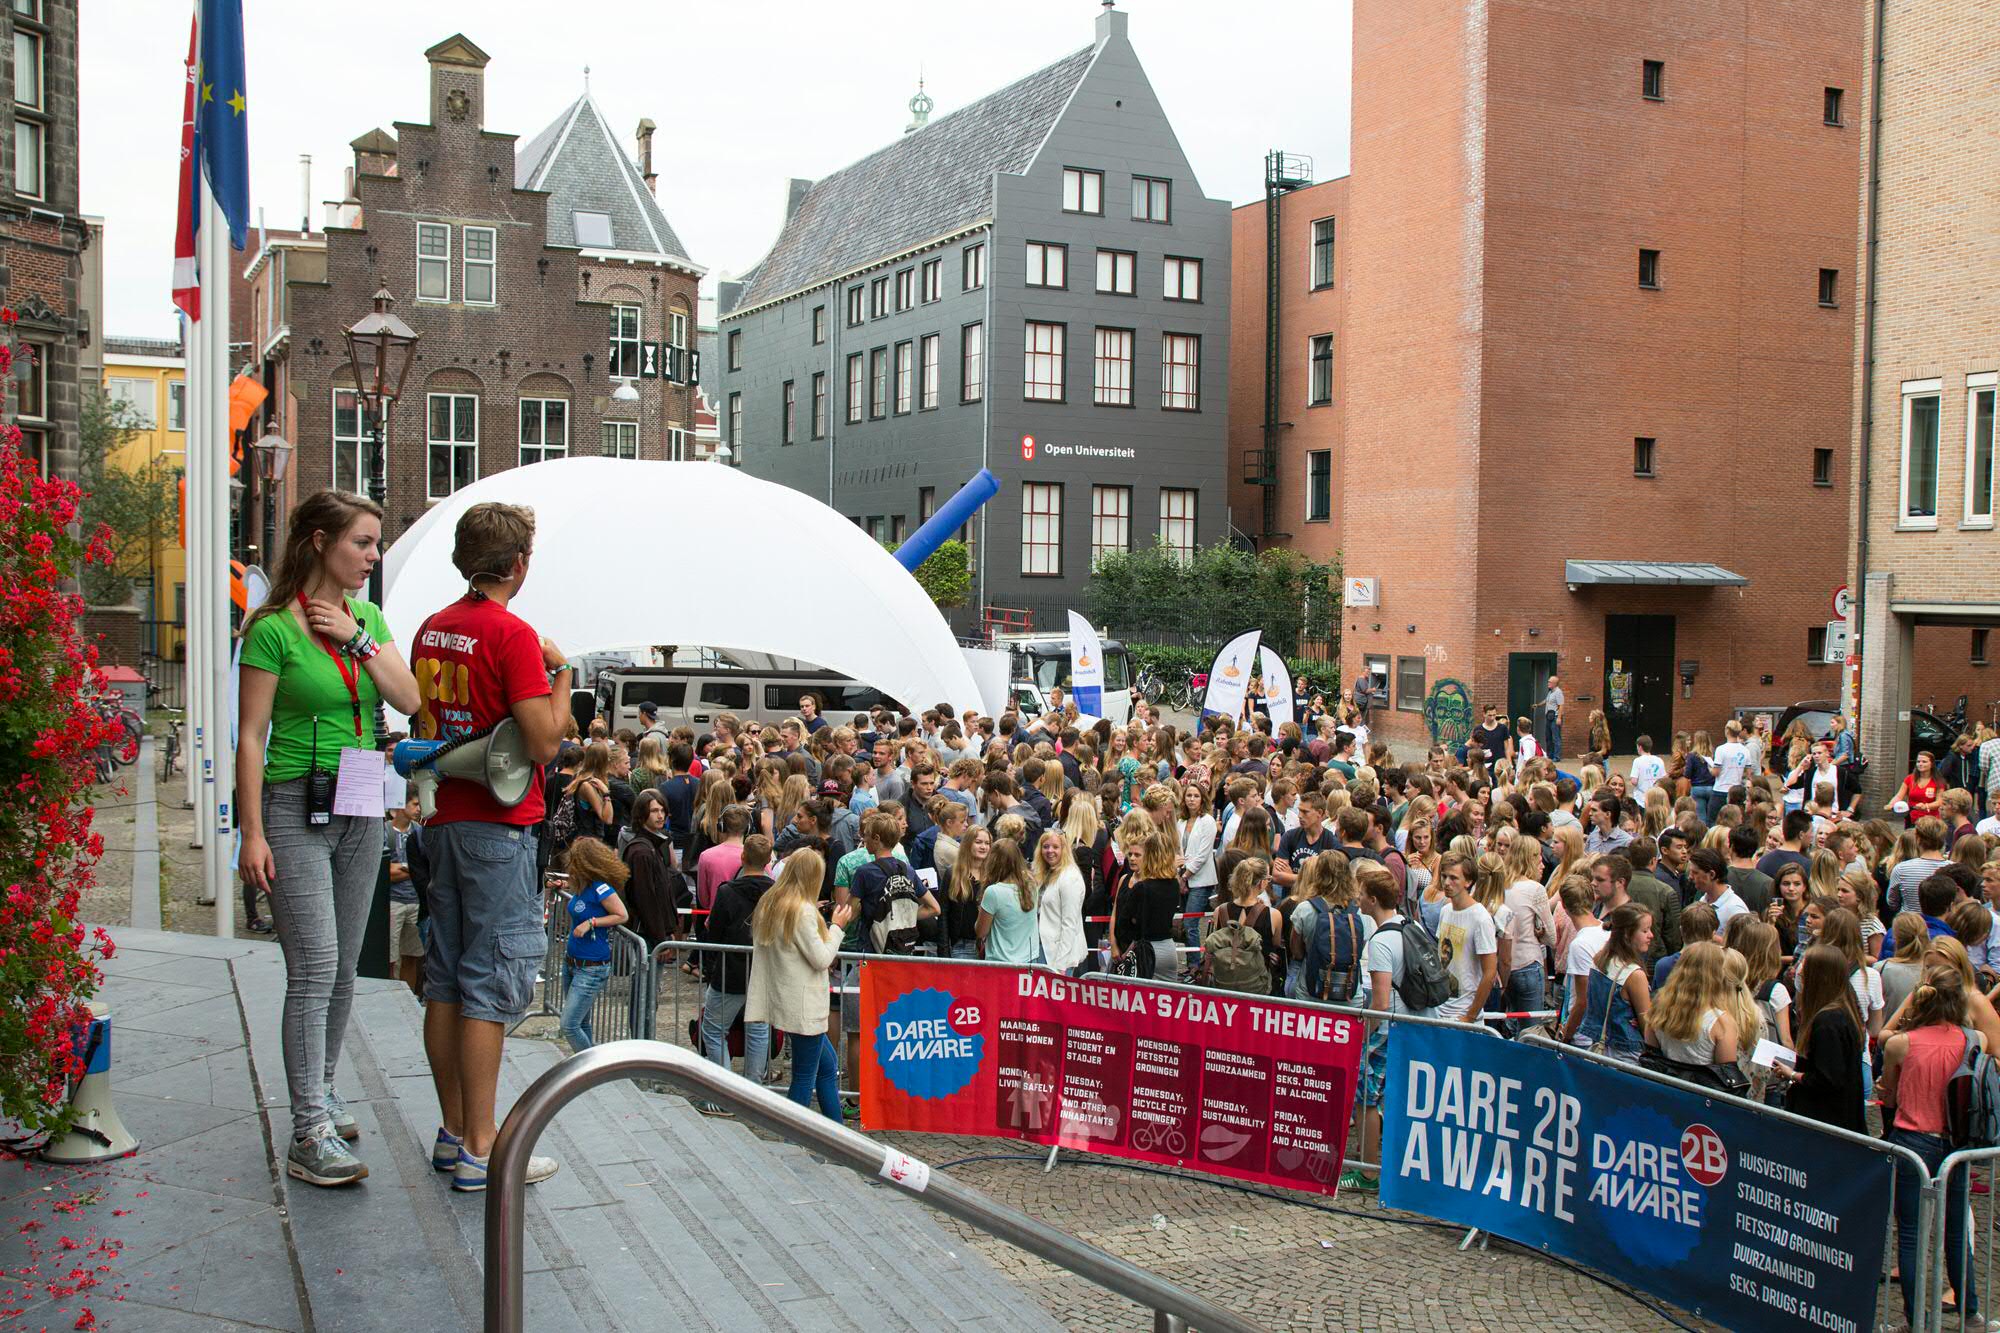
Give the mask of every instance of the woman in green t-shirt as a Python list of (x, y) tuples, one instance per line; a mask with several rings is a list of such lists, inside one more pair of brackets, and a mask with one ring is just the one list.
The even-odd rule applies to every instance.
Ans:
[[(282, 1039), (294, 1126), (286, 1167), (290, 1176), (327, 1187), (364, 1179), (368, 1170), (341, 1142), (358, 1136), (358, 1126), (332, 1088), (332, 1077), (349, 1013), (357, 963), (383, 852), (381, 774), (375, 719), (378, 702), (412, 715), (420, 702), (415, 678), (393, 645), (380, 609), (349, 594), (365, 586), (381, 552), (381, 508), (363, 497), (325, 489), (302, 501), (290, 516), (288, 536), (270, 594), (245, 622), (241, 657), (237, 806), (241, 830), (240, 873), (253, 887), (266, 891), (288, 971)], [(332, 813), (340, 795), (352, 795), (367, 814)], [(363, 751), (361, 762), (347, 764), (350, 793), (339, 791), (344, 754)]]

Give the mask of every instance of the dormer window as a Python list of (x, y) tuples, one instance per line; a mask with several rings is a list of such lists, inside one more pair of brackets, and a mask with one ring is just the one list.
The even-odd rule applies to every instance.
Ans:
[(613, 248), (614, 240), (610, 214), (600, 212), (574, 211), (573, 216), (573, 225), (576, 240), (579, 246), (602, 248)]

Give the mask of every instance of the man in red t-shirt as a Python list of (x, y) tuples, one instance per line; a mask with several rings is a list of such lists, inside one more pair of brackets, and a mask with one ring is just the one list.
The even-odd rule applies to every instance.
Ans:
[[(506, 1030), (528, 1010), (545, 946), (534, 831), (543, 816), (544, 796), (538, 781), (518, 805), (504, 808), (479, 782), (447, 776), (437, 791), (435, 816), (425, 825), (424, 846), (433, 871), (428, 891), (431, 932), (425, 960), (425, 1043), (443, 1115), (431, 1163), (453, 1175), (454, 1190), (482, 1191), (497, 1125), (495, 1105), (500, 1058)], [(448, 739), (481, 735), (511, 715), (518, 723), (527, 753), (539, 766), (554, 758), (569, 716), (570, 672), (562, 652), (507, 609), (527, 577), (534, 532), (533, 512), (525, 507), (483, 502), (465, 511), (456, 527), (453, 562), (471, 586), (466, 596), (428, 617), (415, 636), (412, 663), (421, 699), (414, 723), (418, 737)], [(558, 1166), (552, 1159), (533, 1158), (527, 1180), (545, 1180)]]

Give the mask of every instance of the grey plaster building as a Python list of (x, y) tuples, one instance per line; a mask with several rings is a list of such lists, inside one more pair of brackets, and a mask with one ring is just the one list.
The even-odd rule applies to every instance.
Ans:
[(1108, 7), (1097, 17), (1095, 43), (930, 124), (922, 94), (905, 137), (818, 182), (792, 181), (782, 233), (757, 268), (721, 290), (719, 389), (723, 436), (746, 471), (816, 495), (887, 543), (906, 536), (984, 465), (1003, 487), (972, 524), (976, 605), (1027, 608), (1038, 628), (1061, 627), (1099, 553), (1163, 540), (1184, 551), (1228, 536), (1226, 453), (1231, 206), (1205, 197), (1126, 36), (1126, 14)]

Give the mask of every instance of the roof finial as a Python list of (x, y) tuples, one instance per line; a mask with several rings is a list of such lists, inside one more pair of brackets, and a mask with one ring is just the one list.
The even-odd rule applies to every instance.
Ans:
[(907, 104), (912, 114), (912, 119), (904, 133), (909, 133), (922, 128), (927, 124), (930, 113), (934, 105), (934, 101), (924, 90), (924, 80), (920, 64), (919, 89)]
[(586, 65), (583, 68), (584, 89), (587, 95), (590, 88), (590, 66)]

